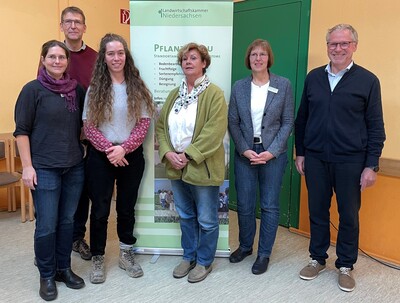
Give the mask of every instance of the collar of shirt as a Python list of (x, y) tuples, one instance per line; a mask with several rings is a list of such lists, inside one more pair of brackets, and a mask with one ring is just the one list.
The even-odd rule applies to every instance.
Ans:
[[(85, 45), (84, 41), (82, 41), (82, 45), (80, 49), (76, 51), (71, 50), (69, 49), (70, 52), (78, 52), (86, 49), (86, 43)], [(64, 44), (66, 44), (65, 41), (64, 39)]]
[(327, 73), (330, 86), (331, 90), (332, 93), (338, 83), (346, 72), (354, 65), (353, 60), (346, 68), (340, 71), (336, 74), (332, 73), (330, 64), (327, 65), (325, 69), (326, 73)]
[(336, 74), (334, 74), (331, 70), (331, 68), (330, 63), (328, 63), (325, 69), (325, 70), (329, 75), (334, 76), (343, 76), (343, 74), (349, 70), (350, 70), (350, 68), (354, 65), (354, 61), (351, 61), (351, 62), (347, 67)]

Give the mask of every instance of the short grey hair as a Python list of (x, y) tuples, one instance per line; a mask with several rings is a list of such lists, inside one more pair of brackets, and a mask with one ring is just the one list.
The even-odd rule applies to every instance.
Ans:
[(357, 43), (358, 43), (358, 34), (356, 30), (349, 24), (338, 24), (333, 27), (329, 29), (328, 30), (326, 36), (326, 41), (329, 42), (329, 41), (330, 33), (331, 35), (334, 31), (338, 31), (349, 30), (352, 36), (352, 40)]

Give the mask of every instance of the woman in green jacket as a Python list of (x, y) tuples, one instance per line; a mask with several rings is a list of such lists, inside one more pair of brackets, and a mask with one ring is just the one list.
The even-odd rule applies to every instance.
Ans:
[(178, 61), (185, 76), (180, 86), (171, 91), (162, 109), (156, 128), (160, 159), (166, 166), (166, 174), (171, 181), (176, 209), (180, 217), (180, 225), (182, 233), (181, 240), (183, 251), (183, 259), (173, 272), (174, 278), (182, 278), (189, 274), (188, 281), (194, 283), (204, 280), (211, 270), (217, 246), (219, 232), (218, 213), (218, 199), (219, 187), (224, 180), (225, 166), (223, 140), (227, 126), (227, 107), (223, 92), (220, 88), (210, 82), (205, 72), (211, 61), (210, 56), (205, 46), (194, 43), (190, 43), (182, 47), (178, 54)]

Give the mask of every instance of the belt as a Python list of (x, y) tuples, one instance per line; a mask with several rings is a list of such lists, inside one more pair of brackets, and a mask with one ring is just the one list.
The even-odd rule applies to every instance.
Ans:
[(253, 143), (256, 144), (261, 144), (262, 142), (262, 138), (260, 137), (254, 137), (253, 139)]

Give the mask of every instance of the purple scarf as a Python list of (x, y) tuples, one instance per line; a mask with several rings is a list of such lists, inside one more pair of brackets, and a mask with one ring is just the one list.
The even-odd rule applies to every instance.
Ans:
[(76, 97), (76, 93), (77, 81), (70, 78), (69, 74), (64, 73), (63, 77), (59, 80), (54, 79), (47, 73), (45, 68), (43, 67), (39, 69), (39, 73), (37, 78), (40, 83), (46, 88), (55, 93), (58, 93), (65, 97), (67, 109), (71, 112), (77, 111)]

